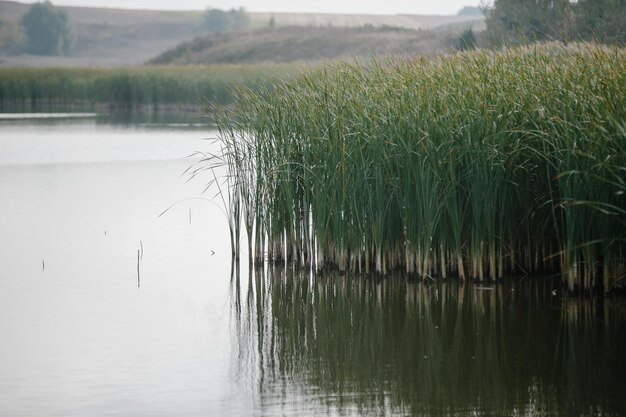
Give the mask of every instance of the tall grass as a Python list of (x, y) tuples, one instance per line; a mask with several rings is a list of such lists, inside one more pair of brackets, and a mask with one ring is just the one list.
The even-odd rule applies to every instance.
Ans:
[(237, 206), (232, 215), (245, 220), (252, 262), (260, 262), (265, 251), (272, 262), (288, 262), (347, 271), (375, 271), (383, 274), (399, 269), (423, 277), (444, 276), (495, 280), (509, 273), (561, 272), (571, 289), (604, 284), (606, 290), (625, 274), (626, 252), (626, 51), (585, 44), (567, 47), (552, 45), (491, 52), (481, 51), (431, 58), (381, 60), (363, 64), (336, 64), (268, 91), (241, 90), (235, 97), (237, 112), (219, 120), (225, 160), (230, 165), (229, 190)]
[(152, 66), (121, 68), (0, 68), (0, 109), (17, 108), (32, 110), (43, 108), (78, 106), (95, 106), (102, 105), (121, 108), (129, 108), (151, 106), (156, 107), (172, 105), (193, 106), (199, 107), (208, 102), (228, 106), (232, 101), (232, 89), (237, 86), (244, 86), (253, 89), (262, 82), (293, 77), (299, 71), (296, 65), (208, 65), (206, 66)]

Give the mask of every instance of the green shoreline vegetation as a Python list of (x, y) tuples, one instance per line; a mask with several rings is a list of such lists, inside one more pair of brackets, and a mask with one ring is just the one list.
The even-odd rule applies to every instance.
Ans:
[(232, 89), (243, 87), (254, 90), (261, 84), (271, 84), (277, 81), (293, 78), (301, 69), (298, 65), (260, 64), (258, 65), (206, 65), (184, 66), (151, 66), (116, 68), (0, 68), (0, 110), (11, 109), (19, 109), (33, 111), (44, 108), (62, 109), (67, 108), (85, 108), (106, 106), (112, 108), (152, 108), (157, 109), (167, 107), (201, 108), (209, 103), (228, 107), (232, 102)]
[(492, 52), (476, 51), (432, 58), (393, 59), (351, 64), (334, 64), (267, 91), (240, 90), (235, 97), (234, 113), (223, 114), (218, 123), (223, 153), (206, 157), (204, 168), (226, 164), (225, 185), (218, 184), (229, 210), (233, 257), (239, 258), (240, 240), (245, 233), (251, 263), (273, 262), (344, 271), (386, 274), (399, 270), (420, 277), (450, 277), (497, 280), (508, 274), (561, 273), (569, 290), (599, 288), (610, 291), (625, 274), (626, 259), (626, 50), (589, 44), (547, 44)]

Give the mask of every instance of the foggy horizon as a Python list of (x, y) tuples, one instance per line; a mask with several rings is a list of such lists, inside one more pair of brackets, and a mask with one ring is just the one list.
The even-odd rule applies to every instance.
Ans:
[[(96, 0), (66, 0), (58, 1), (52, 0), (53, 5), (64, 6), (123, 9), (134, 10), (150, 10), (181, 11), (204, 10), (208, 8), (228, 9), (242, 7), (251, 12), (300, 13), (387, 15), (400, 15), (404, 14), (417, 15), (456, 15), (464, 6), (478, 6), (482, 2), (475, 0), (444, 0), (436, 3), (426, 2), (416, 3), (406, 0), (378, 3), (349, 0), (340, 2), (335, 2), (328, 0), (319, 1), (312, 5), (308, 2), (289, 2), (285, 0), (272, 0), (261, 2), (254, 2), (250, 0), (235, 1), (229, 0), (218, 0), (210, 2), (206, 2), (195, 0), (182, 0), (174, 2), (167, 0), (154, 1), (144, 0), (114, 0), (110, 1)], [(40, 0), (21, 0), (17, 2), (29, 4), (36, 3)]]

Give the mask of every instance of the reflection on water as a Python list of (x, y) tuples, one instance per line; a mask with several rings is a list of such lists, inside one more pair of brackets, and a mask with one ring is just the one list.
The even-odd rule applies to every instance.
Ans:
[(472, 415), (620, 415), (626, 408), (626, 362), (624, 358), (625, 307), (601, 299), (592, 301), (563, 300), (552, 295), (548, 287), (535, 283), (510, 287), (499, 285), (492, 289), (446, 283), (427, 285), (400, 278), (380, 280), (329, 275), (317, 278), (283, 269), (252, 272), (250, 279), (235, 276), (232, 285), (233, 324), (238, 348), (233, 354), (233, 370), (258, 398), (261, 408), (271, 413), (295, 413), (306, 409), (311, 414), (404, 414), (429, 416)]
[(12, 120), (10, 121), (18, 120), (37, 120), (42, 119), (46, 120), (57, 119), (68, 119), (95, 118), (97, 115), (97, 113), (0, 113), (0, 120)]
[(164, 129), (177, 130), (212, 130), (216, 124), (208, 111), (190, 111), (186, 112), (166, 111), (147, 112), (143, 111), (110, 110), (105, 112), (46, 112), (22, 113), (18, 112), (8, 113), (0, 113), (0, 127), (31, 126), (59, 126), (96, 125), (109, 127), (114, 126), (127, 128), (160, 130)]
[(214, 128), (215, 124), (208, 111), (178, 112), (161, 112), (113, 111), (99, 114), (96, 120), (99, 124), (106, 125), (131, 126), (138, 128), (164, 129), (191, 129), (208, 131)]

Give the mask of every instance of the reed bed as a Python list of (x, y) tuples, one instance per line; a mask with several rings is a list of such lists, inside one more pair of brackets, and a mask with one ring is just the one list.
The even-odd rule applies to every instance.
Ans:
[(234, 257), (239, 257), (240, 228), (246, 232), (251, 263), (291, 263), (318, 269), (336, 268), (342, 271), (388, 273), (399, 269), (421, 277), (450, 277), (498, 280), (506, 274), (561, 273), (570, 289), (602, 286), (607, 290), (624, 278), (626, 256), (626, 50), (582, 44), (567, 47), (553, 44), (491, 52), (480, 51), (430, 58), (376, 60), (366, 63), (337, 63), (269, 90), (242, 89), (235, 95), (236, 113), (224, 115), (218, 122), (223, 153), (206, 159), (226, 163)]
[(300, 69), (294, 65), (269, 65), (150, 66), (121, 68), (0, 68), (0, 110), (8, 108), (18, 108), (32, 110), (40, 108), (60, 108), (72, 106), (87, 106), (104, 105), (117, 108), (154, 107), (178, 105), (199, 107), (207, 103), (229, 105), (232, 101), (232, 89), (238, 85), (254, 90), (256, 85), (263, 82), (270, 83), (274, 80), (293, 78)]

